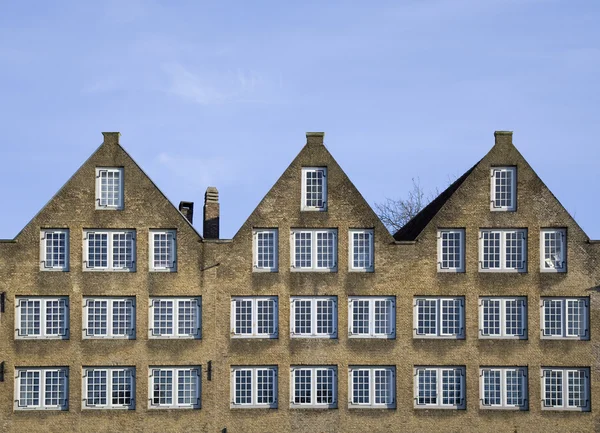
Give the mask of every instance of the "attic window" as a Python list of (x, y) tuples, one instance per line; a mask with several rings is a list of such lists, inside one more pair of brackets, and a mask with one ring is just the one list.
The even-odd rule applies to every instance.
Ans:
[(516, 211), (516, 167), (492, 167), (491, 172), (491, 211)]
[(306, 211), (327, 211), (327, 168), (323, 167), (302, 167), (302, 199), (301, 210)]
[(96, 168), (96, 209), (106, 209), (119, 210), (123, 209), (123, 168)]

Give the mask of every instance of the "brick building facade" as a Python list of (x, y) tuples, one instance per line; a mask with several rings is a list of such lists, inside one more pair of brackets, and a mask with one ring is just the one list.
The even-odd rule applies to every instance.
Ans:
[(600, 429), (597, 405), (600, 389), (598, 381), (598, 300), (600, 243), (591, 241), (555, 198), (512, 144), (512, 132), (495, 132), (495, 145), (485, 156), (392, 237), (325, 147), (322, 133), (308, 133), (305, 146), (232, 239), (219, 239), (219, 200), (216, 188), (206, 190), (202, 236), (193, 228), (193, 203), (182, 202), (177, 210), (119, 144), (119, 133), (104, 133), (104, 142), (14, 240), (0, 241), (0, 431), (56, 431), (355, 432), (486, 431), (509, 432), (592, 431)]

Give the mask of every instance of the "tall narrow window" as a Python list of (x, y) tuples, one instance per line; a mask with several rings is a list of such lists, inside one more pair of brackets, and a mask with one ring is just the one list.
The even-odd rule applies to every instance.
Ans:
[(491, 172), (491, 211), (516, 211), (516, 185), (517, 181), (516, 176), (516, 167), (492, 167)]
[(414, 399), (416, 408), (461, 409), (465, 409), (465, 367), (415, 367)]
[(45, 271), (69, 271), (69, 229), (42, 229), (40, 235), (40, 270)]
[(465, 239), (465, 229), (438, 229), (438, 272), (464, 272), (465, 268), (465, 249), (464, 245)]
[(176, 272), (176, 259), (177, 255), (176, 242), (176, 230), (150, 230), (149, 250), (150, 270), (151, 271)]
[(233, 297), (231, 301), (231, 334), (232, 338), (278, 338), (278, 316), (277, 297), (252, 297)]
[(479, 270), (482, 272), (527, 272), (527, 229), (510, 229), (492, 230), (482, 229), (480, 232), (479, 247), (480, 251)]
[(349, 304), (348, 316), (349, 328), (349, 338), (395, 338), (395, 297), (349, 297)]
[(291, 297), (291, 318), (290, 322), (291, 328), (291, 336), (294, 338), (337, 338), (337, 297)]
[(349, 369), (349, 377), (348, 381), (349, 387), (349, 408), (395, 408), (396, 404), (395, 393), (396, 393), (395, 374), (395, 367), (389, 366), (351, 366)]
[(150, 324), (149, 335), (150, 338), (184, 338), (197, 339), (201, 337), (201, 298), (151, 298), (149, 320)]
[(15, 334), (15, 339), (69, 339), (69, 306), (68, 297), (16, 297)]
[(479, 301), (479, 307), (480, 325), (479, 330), (480, 334), (480, 338), (506, 338), (527, 339), (527, 307), (526, 298), (520, 297), (509, 298), (491, 297), (482, 297)]
[(198, 409), (201, 405), (201, 369), (199, 366), (191, 367), (173, 367), (158, 366), (154, 367), (149, 367), (149, 409)]
[(83, 339), (100, 338), (135, 339), (135, 298), (111, 298), (99, 297), (97, 298), (84, 298), (83, 317)]
[(123, 209), (123, 168), (96, 168), (96, 209), (109, 209), (118, 210)]
[(82, 409), (135, 409), (135, 367), (83, 367), (83, 388), (82, 395), (83, 400)]
[(323, 167), (302, 167), (302, 199), (301, 210), (306, 211), (323, 211), (327, 210), (327, 168)]
[(135, 231), (131, 230), (116, 231), (114, 230), (84, 230), (84, 258), (83, 269), (86, 271), (114, 271), (135, 272)]
[(590, 385), (589, 368), (564, 368), (542, 367), (542, 409), (547, 410), (559, 410), (590, 411)]
[(542, 272), (566, 272), (567, 268), (566, 255), (566, 229), (542, 229), (540, 232), (540, 260), (541, 258), (540, 268)]
[(527, 367), (512, 367), (504, 368), (486, 367), (480, 369), (480, 407), (483, 409), (513, 409), (526, 410), (528, 406), (527, 373)]
[(291, 271), (312, 271), (333, 272), (337, 271), (337, 230), (333, 229), (320, 230), (310, 229), (293, 229), (291, 232)]
[(15, 373), (14, 410), (68, 410), (68, 367), (29, 368), (25, 367), (16, 369)]
[(333, 366), (311, 367), (313, 366), (293, 366), (291, 369), (291, 407), (296, 408), (337, 408), (337, 367)]
[(414, 338), (464, 338), (464, 297), (415, 297), (413, 304), (414, 330)]
[(237, 366), (231, 368), (231, 408), (277, 408), (277, 367), (268, 366)]
[(541, 338), (546, 339), (566, 339), (589, 340), (589, 298), (555, 298), (549, 297), (541, 299)]
[(278, 268), (278, 229), (255, 229), (253, 232), (253, 250), (254, 272), (277, 272)]
[(356, 229), (349, 230), (349, 270), (352, 271), (373, 272), (374, 267), (373, 263), (374, 259), (374, 246), (373, 229), (364, 229), (360, 230)]

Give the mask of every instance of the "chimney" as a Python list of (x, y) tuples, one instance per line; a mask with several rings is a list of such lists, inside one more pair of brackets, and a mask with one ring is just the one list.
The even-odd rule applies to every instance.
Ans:
[(214, 187), (208, 187), (205, 194), (204, 212), (203, 231), (203, 235), (205, 239), (219, 239), (219, 230), (220, 208), (218, 197), (218, 190)]
[(323, 145), (324, 136), (324, 132), (306, 132), (307, 141), (307, 145)]
[(104, 142), (102, 142), (106, 145), (119, 145), (120, 137), (120, 132), (102, 132), (102, 133), (104, 137)]
[(512, 144), (512, 139), (513, 131), (496, 131), (494, 132), (495, 140), (495, 145), (506, 144)]
[(181, 201), (179, 205), (179, 210), (185, 217), (189, 222), (191, 224), (193, 224), (193, 212), (194, 204), (193, 202)]

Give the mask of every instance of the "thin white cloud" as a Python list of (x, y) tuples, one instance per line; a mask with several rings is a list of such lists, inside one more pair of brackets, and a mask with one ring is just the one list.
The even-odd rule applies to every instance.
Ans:
[(170, 83), (167, 88), (168, 93), (202, 105), (217, 104), (225, 102), (230, 97), (216, 88), (206, 80), (201, 78), (200, 76), (191, 72), (182, 65), (177, 63), (163, 65), (163, 68), (168, 75)]
[(183, 179), (187, 185), (194, 187), (194, 189), (200, 190), (209, 186), (224, 186), (236, 181), (240, 174), (238, 161), (234, 160), (228, 160), (221, 157), (197, 158), (175, 155), (164, 152), (158, 155), (156, 159), (157, 163), (169, 171), (174, 176)]

